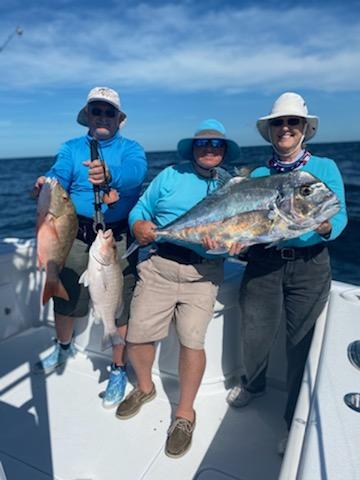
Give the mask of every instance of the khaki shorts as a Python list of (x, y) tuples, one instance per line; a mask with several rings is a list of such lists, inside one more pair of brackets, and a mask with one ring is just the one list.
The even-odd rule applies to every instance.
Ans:
[(160, 340), (168, 336), (170, 321), (174, 321), (178, 337), (181, 344), (192, 349), (203, 349), (207, 327), (212, 317), (219, 286), (223, 280), (223, 261), (208, 261), (194, 265), (185, 265), (155, 255), (138, 265), (138, 279), (131, 304), (127, 340), (132, 343), (146, 343)]

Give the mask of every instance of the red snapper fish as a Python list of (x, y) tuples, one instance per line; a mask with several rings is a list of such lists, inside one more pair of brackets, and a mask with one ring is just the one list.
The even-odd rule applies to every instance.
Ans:
[(77, 233), (78, 227), (78, 222), (74, 206), (68, 194), (56, 179), (47, 178), (40, 191), (37, 206), (37, 223), (36, 228), (38, 268), (46, 270), (46, 280), (43, 292), (42, 300), (43, 306), (47, 303), (51, 297), (56, 296), (69, 301), (69, 297), (59, 277), (59, 275), (63, 267)]

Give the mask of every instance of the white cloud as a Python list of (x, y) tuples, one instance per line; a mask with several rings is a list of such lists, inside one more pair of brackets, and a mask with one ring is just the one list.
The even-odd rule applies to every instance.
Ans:
[[(15, 38), (1, 54), (0, 89), (49, 88), (98, 83), (120, 85), (138, 89), (158, 88), (173, 91), (193, 91), (220, 90), (230, 93), (261, 88), (265, 91), (284, 88), (307, 88), (331, 91), (359, 90), (360, 64), (360, 20), (358, 15), (346, 15), (342, 11), (311, 7), (266, 9), (255, 7), (224, 6), (215, 11), (202, 5), (187, 2), (179, 4), (138, 4), (134, 6), (113, 5), (111, 10), (84, 9), (80, 11), (47, 9), (28, 9), (23, 38)], [(8, 19), (1, 19), (0, 32), (10, 25)]]

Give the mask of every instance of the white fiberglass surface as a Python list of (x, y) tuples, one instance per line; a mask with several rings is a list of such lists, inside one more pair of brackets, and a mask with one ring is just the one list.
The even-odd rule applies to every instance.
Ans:
[(245, 409), (239, 410), (228, 407), (225, 400), (226, 392), (223, 388), (209, 394), (201, 388), (196, 401), (197, 423), (191, 449), (184, 457), (174, 460), (165, 456), (164, 449), (166, 434), (178, 396), (178, 386), (176, 381), (155, 376), (158, 394), (155, 400), (144, 406), (138, 415), (128, 420), (117, 420), (114, 410), (102, 409), (100, 394), (104, 390), (107, 376), (106, 367), (107, 360), (98, 356), (87, 357), (80, 353), (67, 364), (66, 368), (45, 376), (31, 374), (30, 366), (45, 353), (44, 346), (51, 347), (52, 330), (48, 327), (32, 328), (0, 343), (1, 388), (0, 409), (1, 424), (0, 437), (0, 461), (6, 480), (42, 480), (49, 478), (68, 480), (110, 480), (120, 478), (124, 480), (173, 478), (178, 479), (206, 478), (206, 472), (222, 472), (219, 478), (252, 479), (277, 479), (282, 462), (275, 449), (284, 428), (281, 417), (285, 401), (285, 393), (269, 388), (267, 396), (257, 399)]

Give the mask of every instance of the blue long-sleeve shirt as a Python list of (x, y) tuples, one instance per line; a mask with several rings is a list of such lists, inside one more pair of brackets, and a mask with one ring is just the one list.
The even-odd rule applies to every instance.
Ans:
[[(99, 153), (107, 165), (112, 178), (110, 187), (118, 191), (119, 199), (111, 208), (105, 204), (101, 205), (105, 223), (120, 221), (127, 218), (129, 212), (139, 198), (141, 187), (147, 172), (147, 163), (144, 150), (137, 142), (127, 139), (117, 133), (110, 139), (97, 142)], [(90, 143), (91, 137), (88, 135), (72, 139), (61, 145), (54, 164), (45, 176), (56, 178), (69, 193), (78, 214), (92, 219), (94, 212), (94, 199), (93, 186), (88, 179), (88, 167), (82, 165), (84, 161), (90, 160)]]
[[(159, 227), (162, 227), (181, 216), (209, 194), (219, 187), (217, 179), (209, 179), (199, 176), (195, 171), (191, 162), (181, 164), (168, 167), (162, 171), (155, 177), (130, 213), (129, 216), (129, 224), (131, 231), (135, 222), (139, 220), (144, 220), (151, 221)], [(215, 256), (206, 254), (204, 248), (200, 245), (191, 245), (191, 249), (204, 257), (213, 258)]]
[[(329, 220), (332, 226), (330, 237), (326, 239), (314, 231), (309, 232), (302, 235), (300, 237), (281, 242), (281, 247), (304, 247), (316, 244), (321, 242), (333, 240), (339, 236), (346, 226), (348, 219), (346, 210), (344, 186), (341, 174), (335, 162), (329, 158), (323, 157), (311, 156), (307, 163), (299, 169), (309, 172), (326, 184), (328, 188), (334, 192), (340, 203), (340, 211)], [(255, 169), (251, 174), (250, 177), (259, 177), (277, 174), (276, 170), (268, 168), (266, 165)]]

